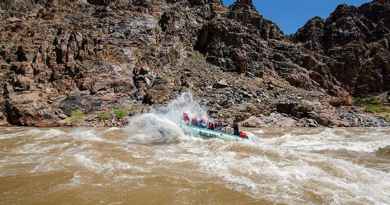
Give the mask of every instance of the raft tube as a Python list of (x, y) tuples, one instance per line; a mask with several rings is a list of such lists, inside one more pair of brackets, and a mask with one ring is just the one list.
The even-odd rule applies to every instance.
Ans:
[(182, 124), (181, 127), (185, 132), (189, 132), (192, 136), (201, 137), (207, 139), (217, 138), (220, 139), (230, 141), (253, 140), (254, 136), (250, 135), (246, 138), (242, 138), (239, 136), (234, 135), (218, 131), (204, 128), (197, 127), (189, 125)]

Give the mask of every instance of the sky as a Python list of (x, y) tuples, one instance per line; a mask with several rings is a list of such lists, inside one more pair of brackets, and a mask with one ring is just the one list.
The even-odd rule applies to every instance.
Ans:
[[(369, 2), (369, 0), (253, 0), (254, 3), (258, 11), (266, 18), (273, 21), (280, 27), (285, 34), (289, 34), (294, 33), (301, 27), (310, 19), (315, 16), (319, 16), (325, 18), (329, 16), (331, 12), (333, 12), (337, 5), (345, 3), (352, 5), (360, 5)], [(229, 5), (236, 0), (223, 0), (225, 5)]]

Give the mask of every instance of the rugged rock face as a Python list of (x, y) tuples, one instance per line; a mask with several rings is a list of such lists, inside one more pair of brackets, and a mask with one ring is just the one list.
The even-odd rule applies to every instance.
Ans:
[(269, 63), (268, 58), (269, 46), (266, 40), (271, 39), (282, 39), (283, 35), (276, 25), (262, 17), (254, 8), (252, 1), (242, 1), (237, 2), (231, 6), (229, 11), (223, 15), (213, 19), (204, 26), (199, 34), (197, 43), (194, 48), (208, 56), (207, 60), (211, 63), (220, 67), (224, 70), (241, 73), (246, 73), (261, 77), (265, 69)]
[(386, 0), (376, 0), (358, 7), (343, 5), (338, 6), (328, 19), (324, 20), (317, 18), (312, 19), (302, 28), (296, 33), (294, 39), (298, 42), (302, 42), (305, 47), (329, 57), (325, 62), (330, 69), (332, 75), (336, 77), (348, 91), (356, 95), (363, 95), (371, 93), (388, 91), (390, 88), (390, 49), (389, 45), (390, 35), (390, 1)]
[(324, 39), (324, 35), (325, 21), (320, 17), (315, 17), (311, 19), (304, 25), (304, 27), (299, 30), (294, 36), (295, 40), (302, 42), (304, 42), (305, 47), (312, 50), (319, 50), (323, 49)]
[(340, 6), (326, 22), (316, 17), (297, 33), (293, 41), (285, 36), (276, 25), (259, 14), (255, 9), (251, 0), (239, 0), (229, 7), (223, 6), (220, 0), (66, 0), (4, 0), (0, 5), (0, 125), (7, 124), (26, 126), (60, 126), (68, 124), (70, 119), (87, 115), (81, 125), (120, 125), (124, 120), (106, 122), (107, 112), (113, 109), (126, 108), (126, 113), (140, 113), (150, 106), (163, 104), (183, 92), (191, 91), (203, 105), (209, 106), (210, 116), (228, 121), (237, 118), (243, 121), (251, 117), (260, 126), (274, 124), (282, 119), (290, 126), (385, 126), (385, 121), (345, 106), (351, 106), (351, 93), (379, 92), (389, 88), (389, 65), (388, 7), (388, 0), (383, 4), (377, 1), (359, 8)]

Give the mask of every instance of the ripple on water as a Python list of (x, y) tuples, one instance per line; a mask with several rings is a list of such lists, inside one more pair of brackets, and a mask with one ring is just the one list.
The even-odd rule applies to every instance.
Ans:
[[(286, 133), (280, 137), (264, 138), (254, 143), (194, 139), (185, 137), (174, 143), (129, 143), (129, 138), (135, 136), (122, 130), (66, 129), (51, 129), (45, 130), (33, 129), (6, 133), (7, 137), (0, 133), (6, 140), (0, 140), (0, 144), (11, 143), (15, 148), (0, 154), (0, 182), (7, 182), (6, 177), (14, 177), (13, 180), (21, 179), (20, 183), (41, 184), (42, 187), (52, 187), (51, 181), (34, 181), (43, 179), (35, 176), (42, 175), (64, 175), (64, 179), (49, 190), (56, 193), (59, 198), (70, 190), (77, 190), (78, 195), (99, 198), (102, 193), (117, 197), (116, 192), (121, 189), (122, 194), (144, 196), (144, 201), (148, 200), (147, 195), (157, 193), (166, 194), (172, 190), (190, 190), (200, 195), (192, 195), (185, 191), (179, 193), (187, 194), (185, 200), (195, 200), (207, 196), (210, 192), (198, 190), (201, 186), (206, 190), (212, 190), (216, 193), (228, 193), (245, 200), (249, 198), (255, 202), (265, 201), (271, 203), (294, 204), (390, 204), (390, 177), (389, 172), (356, 161), (354, 153), (360, 154), (374, 151), (389, 142), (384, 131), (355, 131), (326, 129), (316, 133)], [(379, 156), (372, 155), (377, 161), (373, 160), (369, 163), (381, 162), (381, 166), (390, 166), (390, 163)], [(28, 196), (20, 196), (18, 190), (8, 186), (10, 197), (23, 198)], [(49, 196), (50, 192), (41, 191), (41, 196)], [(34, 186), (21, 186), (19, 191), (33, 187)], [(5, 190), (4, 184), (0, 183), (0, 190)], [(111, 198), (117, 202), (120, 198)], [(349, 152), (338, 152), (340, 150), (346, 150)], [(33, 190), (25, 190), (27, 194)], [(113, 136), (117, 134), (121, 137)], [(327, 150), (337, 150), (332, 152)]]
[(343, 150), (359, 152), (374, 152), (378, 149), (386, 145), (390, 145), (390, 138), (384, 133), (380, 132), (376, 133), (376, 132), (371, 133), (367, 132), (354, 132), (346, 130), (326, 129), (318, 134), (312, 134), (308, 135), (304, 134), (298, 135), (290, 134), (286, 134), (283, 136), (278, 138), (264, 139), (263, 142), (269, 145), (274, 145), (283, 148), (310, 151), (333, 150)]

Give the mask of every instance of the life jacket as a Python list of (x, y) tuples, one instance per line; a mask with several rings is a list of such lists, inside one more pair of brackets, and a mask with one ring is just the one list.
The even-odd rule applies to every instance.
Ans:
[(209, 122), (208, 125), (208, 129), (213, 130), (215, 129), (215, 123), (211, 122)]
[(183, 120), (185, 123), (189, 123), (190, 121), (190, 119), (188, 113), (183, 113)]
[(248, 139), (248, 137), (247, 133), (246, 133), (242, 131), (240, 131), (240, 136), (239, 134), (240, 138), (244, 139)]

